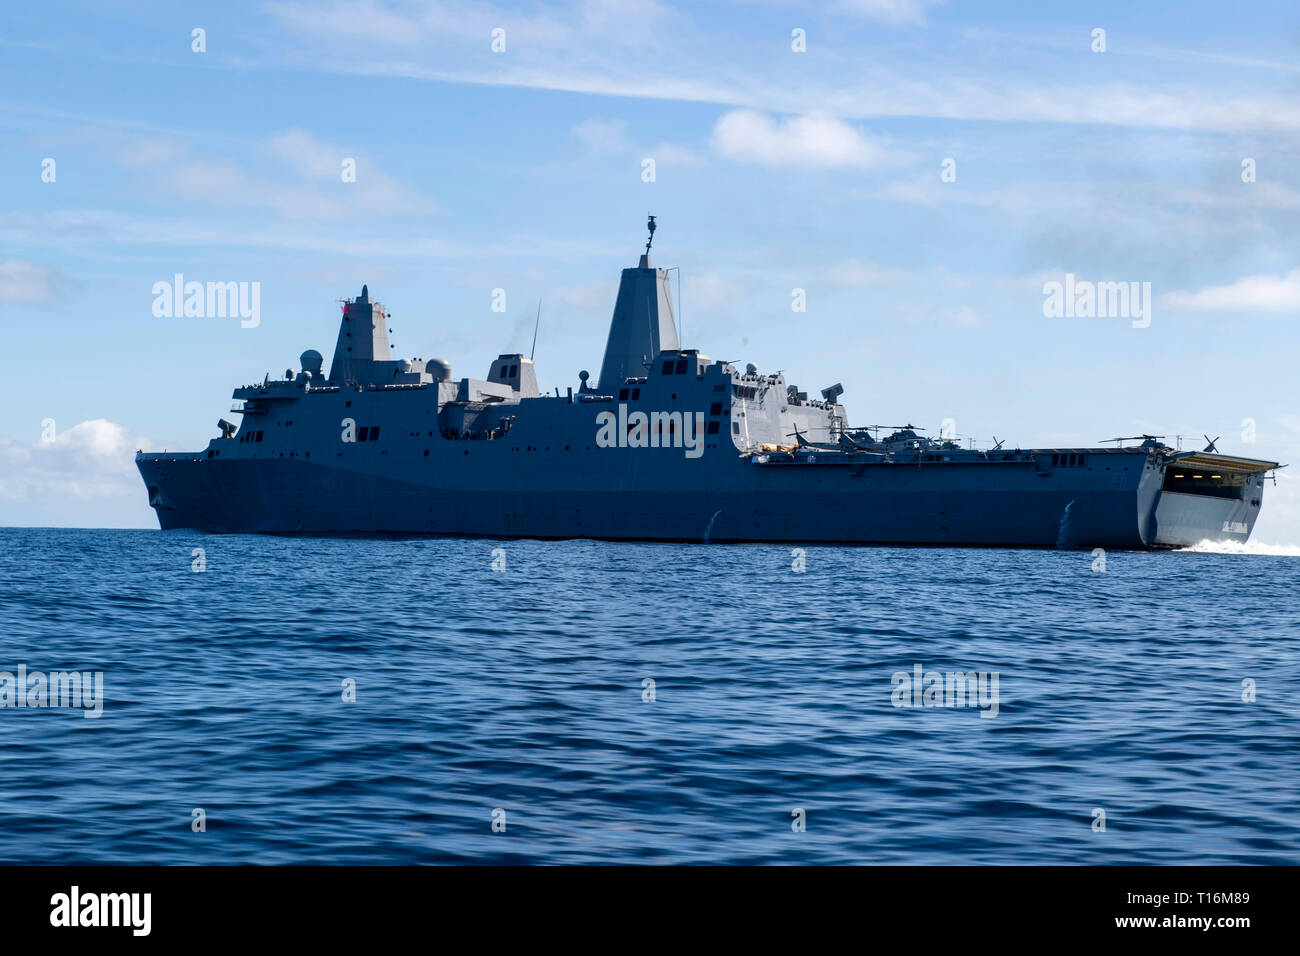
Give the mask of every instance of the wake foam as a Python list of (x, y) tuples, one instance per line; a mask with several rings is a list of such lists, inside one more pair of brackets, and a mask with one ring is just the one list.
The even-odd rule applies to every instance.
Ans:
[(1300, 557), (1300, 545), (1274, 544), (1252, 541), (1244, 543), (1231, 541), (1219, 541), (1203, 540), (1198, 543), (1179, 550), (1196, 553), (1262, 555)]

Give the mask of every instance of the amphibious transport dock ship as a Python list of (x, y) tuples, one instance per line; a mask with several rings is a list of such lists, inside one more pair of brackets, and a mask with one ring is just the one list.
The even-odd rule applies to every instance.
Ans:
[(363, 286), (359, 296), (345, 302), (329, 374), (318, 351), (303, 352), (299, 372), (234, 390), (240, 424), (219, 420), (220, 435), (194, 453), (137, 453), (136, 461), (161, 527), (247, 533), (417, 533), (504, 537), (874, 543), (1132, 548), (1179, 547), (1207, 540), (1247, 541), (1258, 515), (1266, 476), (1280, 464), (1205, 451), (1179, 451), (1148, 435), (1129, 447), (974, 449), (920, 435), (913, 426), (852, 428), (836, 385), (814, 399), (777, 375), (718, 361), (678, 343), (667, 270), (651, 266), (649, 241), (637, 265), (622, 272), (599, 378), (580, 372), (578, 385), (542, 395), (532, 361), (517, 353), (498, 355), (484, 379), (456, 378), (445, 360), (390, 359), (386, 313)]

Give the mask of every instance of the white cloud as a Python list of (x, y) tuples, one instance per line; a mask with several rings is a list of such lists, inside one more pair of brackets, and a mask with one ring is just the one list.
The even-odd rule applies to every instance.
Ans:
[(87, 499), (107, 497), (142, 491), (134, 464), (134, 450), (150, 444), (147, 438), (134, 437), (122, 426), (104, 419), (96, 419), (81, 422), (63, 431), (55, 427), (53, 441), (39, 440), (29, 445), (12, 439), (0, 439), (0, 498), (21, 501), (32, 501), (64, 498)]
[(909, 27), (926, 25), (926, 12), (928, 8), (942, 4), (946, 0), (839, 0), (837, 6), (845, 12), (894, 26)]
[[(342, 220), (351, 218), (429, 213), (435, 204), (384, 174), (364, 155), (344, 146), (322, 142), (305, 130), (290, 129), (268, 138), (253, 159), (243, 164), (224, 159), (210, 159), (192, 142), (146, 138), (135, 142), (121, 153), (122, 164), (147, 174), (151, 189), (164, 189), (186, 198), (227, 206), (240, 206), (275, 211), (287, 218), (297, 220)], [(356, 182), (344, 182), (342, 175), (344, 159), (355, 160)]]
[(835, 118), (821, 115), (809, 115), (775, 120), (754, 110), (740, 109), (725, 113), (715, 124), (711, 141), (714, 150), (726, 158), (776, 167), (863, 168), (879, 163), (885, 155), (881, 148), (865, 139), (856, 128)]
[(52, 294), (52, 270), (21, 259), (0, 260), (0, 303), (11, 303), (34, 304), (48, 300)]
[(1279, 311), (1300, 309), (1300, 269), (1294, 269), (1284, 276), (1258, 275), (1245, 277), (1229, 285), (1205, 287), (1194, 292), (1178, 291), (1167, 293), (1157, 298), (1163, 307), (1202, 310), (1260, 310)]

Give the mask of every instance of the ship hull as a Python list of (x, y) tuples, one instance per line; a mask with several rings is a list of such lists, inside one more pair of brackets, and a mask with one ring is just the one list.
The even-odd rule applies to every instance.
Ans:
[[(565, 475), (577, 487), (561, 488), (551, 461), (528, 469), (453, 462), (453, 456), (373, 467), (324, 465), (301, 459), (216, 460), (197, 456), (142, 454), (136, 458), (162, 529), (186, 528), (223, 533), (316, 534), (420, 534), (497, 537), (688, 541), (943, 545), (1132, 549), (1183, 546), (1207, 539), (1246, 540), (1258, 511), (1257, 503), (1161, 494), (1160, 472), (1141, 454), (1116, 457), (1102, 472), (1045, 472), (1030, 465), (760, 465), (748, 459), (685, 461), (664, 456), (659, 467), (645, 467), (634, 452), (612, 450), (609, 467)], [(475, 447), (481, 460), (506, 450)]]

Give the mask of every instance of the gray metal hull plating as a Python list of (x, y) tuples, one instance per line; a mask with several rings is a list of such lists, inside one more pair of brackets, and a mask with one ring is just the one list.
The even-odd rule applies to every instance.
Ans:
[(442, 442), (444, 454), (398, 462), (389, 454), (349, 463), (319, 464), (302, 458), (225, 460), (157, 454), (137, 457), (161, 526), (231, 533), (407, 533), (504, 537), (738, 541), (1128, 548), (1184, 545), (1228, 536), (1245, 541), (1258, 507), (1189, 495), (1161, 496), (1159, 471), (1149, 465), (1146, 454), (1116, 455), (1094, 469), (1042, 471), (1029, 464), (761, 465), (711, 447), (700, 460), (686, 461), (678, 450), (600, 449), (582, 454), (597, 457), (584, 468), (563, 469), (560, 459), (576, 452), (515, 450), (505, 442), (477, 442), (469, 449)]

